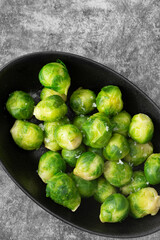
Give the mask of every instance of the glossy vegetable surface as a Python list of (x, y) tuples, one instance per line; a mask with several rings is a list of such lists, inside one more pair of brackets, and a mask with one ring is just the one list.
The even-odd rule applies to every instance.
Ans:
[(55, 91), (61, 93), (59, 94), (63, 94), (67, 95), (68, 89), (70, 85), (71, 80), (67, 69), (65, 65), (65, 64), (62, 63), (62, 61), (58, 61), (56, 62), (52, 62), (47, 64), (40, 70), (39, 75), (39, 79), (42, 85), (49, 88), (53, 88)]
[(115, 193), (106, 198), (106, 199), (101, 206), (100, 213), (100, 219), (102, 223), (107, 222), (120, 222), (125, 219), (128, 215), (129, 211), (129, 205), (128, 201), (123, 195), (119, 193)]
[(13, 139), (18, 146), (25, 150), (33, 150), (38, 149), (41, 145), (43, 141), (44, 135), (43, 137), (43, 132), (39, 126), (35, 124), (26, 121), (20, 120), (16, 120), (11, 130), (10, 131)]
[(119, 162), (109, 161), (106, 162), (104, 166), (104, 176), (109, 183), (116, 187), (121, 187), (127, 184), (131, 181), (132, 173), (132, 169), (129, 165), (129, 164), (120, 160)]
[(53, 176), (50, 180), (48, 180), (46, 188), (46, 196), (51, 198), (52, 200), (61, 205), (68, 208), (74, 212), (79, 206), (81, 202), (81, 198), (73, 180), (65, 173), (57, 173), (57, 174)]
[(76, 166), (73, 171), (74, 174), (86, 180), (93, 180), (97, 178), (102, 175), (104, 166), (104, 162), (102, 158), (98, 155), (92, 152), (85, 152), (79, 157), (77, 161)]
[(19, 120), (31, 119), (30, 118), (32, 117), (34, 108), (34, 101), (31, 96), (27, 93), (22, 91), (16, 91), (12, 93), (11, 93), (6, 103), (6, 107), (9, 113), (15, 118)]
[(123, 108), (122, 94), (118, 86), (110, 85), (103, 87), (99, 93), (96, 99), (96, 103), (98, 111), (104, 113), (108, 116), (116, 115), (116, 114), (120, 112)]

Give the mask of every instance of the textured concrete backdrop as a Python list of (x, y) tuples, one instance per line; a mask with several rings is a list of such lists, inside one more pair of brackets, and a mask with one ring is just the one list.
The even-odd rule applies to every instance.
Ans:
[[(21, 55), (35, 51), (52, 50), (64, 51), (78, 54), (95, 60), (112, 68), (126, 77), (137, 85), (144, 91), (160, 106), (160, 0), (58, 0), (40, 0), (36, 1), (32, 0), (0, 0), (0, 66)], [(100, 240), (105, 239), (75, 229), (48, 214), (33, 202), (15, 185), (0, 167), (0, 240), (30, 240), (34, 239), (47, 240), (51, 239), (62, 240), (84, 239), (91, 240)], [(160, 232), (159, 232), (140, 239), (160, 239)]]

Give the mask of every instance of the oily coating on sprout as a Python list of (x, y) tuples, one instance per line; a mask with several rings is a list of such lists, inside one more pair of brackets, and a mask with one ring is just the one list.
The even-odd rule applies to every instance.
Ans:
[(61, 150), (61, 148), (58, 144), (56, 140), (55, 133), (56, 130), (58, 126), (64, 125), (69, 123), (69, 119), (66, 117), (63, 118), (58, 121), (50, 122), (44, 122), (44, 143), (46, 148), (53, 151), (57, 151)]
[(82, 135), (80, 131), (77, 127), (72, 124), (68, 124), (57, 127), (55, 134), (56, 140), (60, 147), (61, 147), (68, 150), (73, 150), (79, 147), (82, 141)]
[(99, 155), (99, 157), (100, 155), (102, 159), (105, 160), (103, 153), (103, 148), (96, 148), (88, 147), (88, 150), (86, 151), (92, 152)]
[(121, 187), (127, 184), (131, 181), (132, 173), (132, 169), (129, 165), (129, 164), (120, 160), (119, 162), (109, 161), (105, 162), (104, 169), (104, 176), (108, 182), (112, 185), (116, 187)]
[(50, 96), (55, 95), (60, 95), (58, 96), (62, 97), (62, 98), (65, 102), (67, 100), (67, 96), (63, 94), (59, 94), (61, 93), (55, 91), (55, 90), (48, 88), (43, 88), (40, 95), (41, 100), (42, 100)]
[(115, 115), (120, 112), (123, 108), (123, 104), (121, 91), (120, 90), (118, 86), (110, 85), (103, 87), (97, 96), (96, 101), (97, 108), (99, 112), (105, 113), (107, 116), (111, 116)]
[(127, 185), (124, 186), (120, 189), (121, 191), (124, 195), (128, 195), (135, 192), (139, 191), (139, 190), (148, 186), (149, 182), (147, 182), (147, 180), (145, 176), (143, 171), (135, 171), (135, 173), (134, 171), (131, 179), (131, 183), (130, 181)]
[(112, 133), (112, 127), (109, 118), (102, 113), (97, 113), (95, 114), (94, 114), (90, 117), (88, 119), (83, 125), (82, 127), (83, 137), (84, 135), (83, 141), (85, 145), (95, 148), (102, 148), (106, 146), (108, 142), (111, 137)]
[(111, 120), (111, 121), (113, 125), (113, 132), (118, 133), (125, 136), (126, 137), (127, 137), (130, 123), (131, 121), (131, 115), (127, 112), (123, 110), (123, 111), (114, 116), (113, 117)]
[(13, 139), (18, 146), (25, 150), (33, 150), (38, 149), (41, 145), (43, 141), (43, 132), (39, 126), (35, 124), (26, 121), (20, 120), (16, 120), (11, 130), (10, 131)]
[(97, 180), (93, 180), (89, 181), (85, 180), (84, 179), (77, 176), (72, 173), (70, 174), (72, 175), (70, 175), (73, 180), (74, 181), (79, 192), (82, 198), (88, 198), (92, 196), (93, 196), (93, 195), (96, 190), (97, 184)]
[(155, 185), (160, 183), (160, 153), (158, 154), (153, 154), (149, 156), (144, 165), (144, 172), (147, 180), (150, 184)]
[(71, 80), (67, 69), (65, 65), (62, 61), (58, 60), (56, 61), (58, 62), (53, 62), (49, 63), (42, 67), (42, 68), (39, 73), (39, 78), (40, 82), (44, 87), (51, 88), (57, 92), (58, 92), (61, 94), (67, 95)]
[(102, 223), (107, 222), (120, 222), (126, 218), (128, 216), (129, 212), (129, 205), (128, 201), (126, 197), (119, 193), (115, 193), (106, 198), (106, 199), (101, 206), (100, 213), (100, 220)]
[(73, 171), (73, 172), (75, 175), (80, 177), (86, 180), (93, 180), (97, 178), (102, 175), (104, 166), (104, 162), (102, 158), (98, 155), (92, 152), (85, 152), (79, 157), (77, 161), (76, 166)]
[(116, 191), (117, 191), (115, 187), (110, 184), (104, 177), (100, 177), (97, 181), (97, 187), (94, 194), (94, 199), (99, 202), (102, 203), (104, 202), (106, 198), (112, 194), (116, 193)]
[(149, 214), (153, 215), (152, 216), (156, 215), (159, 210), (160, 206), (160, 197), (155, 189), (150, 187), (146, 187), (148, 188), (143, 188), (140, 190), (136, 192), (129, 195), (128, 199), (130, 206), (130, 215), (135, 218), (141, 218)]
[(81, 131), (82, 131), (83, 124), (88, 120), (89, 116), (83, 115), (78, 115), (80, 116), (75, 116), (73, 120), (73, 124)]
[(82, 143), (79, 147), (73, 150), (62, 149), (61, 154), (64, 159), (69, 166), (71, 167), (75, 167), (77, 160), (81, 155), (81, 154), (85, 152), (85, 147)]
[(83, 114), (85, 115), (89, 113), (95, 109), (96, 105), (96, 96), (94, 92), (88, 89), (84, 89), (80, 88), (73, 92), (73, 93), (70, 98), (70, 105), (74, 112), (78, 115)]
[(60, 96), (56, 95), (52, 95), (40, 101), (36, 106), (34, 110), (34, 114), (37, 119), (41, 121), (56, 121), (64, 117), (67, 112), (67, 107), (63, 100)]
[(49, 197), (55, 202), (68, 208), (74, 212), (79, 206), (81, 202), (81, 198), (77, 188), (76, 187), (74, 182), (71, 177), (70, 177), (65, 173), (58, 173), (48, 180), (46, 188), (46, 196)]
[(43, 182), (47, 183), (47, 181), (57, 173), (60, 172), (64, 172), (66, 168), (66, 165), (64, 160), (59, 153), (51, 151), (47, 151), (49, 152), (44, 153), (41, 157), (39, 161), (38, 168), (38, 174), (42, 180)]
[(103, 154), (106, 159), (112, 161), (119, 161), (119, 159), (123, 159), (129, 152), (129, 145), (127, 140), (123, 135), (116, 133), (114, 133), (109, 141), (107, 145), (104, 149)]
[(124, 160), (134, 166), (137, 166), (143, 163), (153, 152), (153, 146), (151, 142), (150, 142), (143, 144), (138, 143), (135, 141), (131, 139), (128, 140), (130, 151), (124, 158)]
[(152, 138), (154, 131), (154, 126), (152, 121), (150, 117), (145, 114), (140, 113), (135, 115), (134, 115), (131, 120), (131, 123), (129, 127), (129, 134), (132, 139), (139, 143), (143, 144), (149, 142)]
[(31, 119), (30, 118), (32, 117), (34, 108), (34, 101), (30, 95), (29, 94), (22, 91), (13, 91), (15, 92), (11, 93), (6, 103), (6, 107), (9, 113), (15, 118), (19, 120)]

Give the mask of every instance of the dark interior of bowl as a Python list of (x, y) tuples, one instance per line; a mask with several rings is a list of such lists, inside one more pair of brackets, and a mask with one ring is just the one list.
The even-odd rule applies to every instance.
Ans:
[(155, 127), (155, 131), (153, 139), (154, 152), (160, 152), (160, 111), (156, 105), (143, 93), (136, 87), (127, 80), (125, 78), (104, 66), (84, 58), (72, 54), (55, 52), (47, 52), (45, 53), (38, 53), (24, 56), (12, 62), (2, 69), (0, 73), (0, 153), (0, 158), (3, 166), (12, 178), (30, 197), (51, 214), (83, 230), (101, 235), (115, 237), (135, 237), (149, 234), (160, 229), (160, 212), (154, 217), (148, 216), (142, 219), (136, 220), (129, 217), (124, 222), (115, 224), (103, 223), (100, 222), (99, 217), (100, 204), (96, 202), (93, 198), (87, 199), (83, 199), (81, 205), (75, 213), (73, 213), (69, 210), (55, 203), (45, 196), (45, 185), (38, 176), (36, 172), (39, 158), (44, 151), (45, 151), (43, 146), (37, 151), (25, 151), (19, 148), (13, 141), (10, 134), (10, 130), (15, 120), (6, 112), (5, 103), (10, 93), (16, 90), (22, 90), (31, 93), (36, 99), (42, 87), (39, 82), (38, 78), (38, 74), (43, 65), (49, 62), (56, 61), (57, 58), (61, 59), (66, 65), (70, 74), (72, 82), (69, 91), (69, 95), (76, 89), (81, 86), (84, 88), (88, 88), (98, 93), (103, 86), (110, 84), (119, 86), (122, 92), (124, 103), (124, 109), (133, 115), (141, 112), (149, 115), (153, 120)]

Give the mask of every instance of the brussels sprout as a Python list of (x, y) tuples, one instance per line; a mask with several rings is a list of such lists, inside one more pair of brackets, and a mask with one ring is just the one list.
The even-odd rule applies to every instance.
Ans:
[(153, 152), (153, 146), (151, 142), (150, 142), (143, 144), (138, 143), (135, 141), (131, 139), (128, 140), (130, 151), (124, 158), (124, 160), (130, 163), (131, 165), (136, 166), (137, 166), (144, 162)]
[(114, 193), (116, 193), (116, 188), (110, 184), (107, 180), (102, 177), (101, 176), (98, 180), (98, 182), (96, 190), (94, 196), (95, 200), (99, 201), (97, 202), (103, 203), (107, 197)]
[(34, 101), (30, 95), (22, 91), (16, 91), (12, 93), (11, 93), (7, 101), (6, 106), (7, 109), (10, 114), (15, 118), (19, 120), (28, 119), (30, 119), (32, 117), (34, 108)]
[(62, 149), (62, 153), (61, 151), (62, 156), (68, 164), (69, 166), (74, 167), (75, 167), (77, 160), (81, 155), (81, 154), (85, 152), (85, 147), (84, 145), (80, 145), (79, 147), (73, 150)]
[(73, 150), (79, 147), (82, 141), (82, 135), (79, 129), (75, 126), (71, 124), (65, 124), (67, 125), (60, 126), (56, 128), (55, 134), (56, 140), (60, 147), (61, 147), (68, 150)]
[(63, 100), (60, 96), (56, 95), (53, 95), (48, 97), (43, 100), (40, 101), (36, 106), (34, 110), (34, 114), (37, 119), (43, 121), (56, 121), (64, 117), (67, 112), (67, 107)]
[(133, 177), (132, 175), (131, 181), (130, 183), (126, 185), (121, 188), (121, 192), (125, 195), (129, 195), (130, 194), (138, 191), (143, 188), (147, 187), (149, 183), (148, 183), (146, 178), (143, 172), (141, 171), (137, 171), (133, 172)]
[(115, 115), (120, 112), (123, 108), (123, 104), (121, 91), (120, 91), (119, 87), (113, 85), (109, 85), (104, 87), (103, 87), (99, 93), (96, 99), (96, 103), (98, 111), (104, 113), (108, 116), (111, 115)]
[(127, 184), (131, 181), (132, 173), (132, 169), (129, 165), (128, 163), (122, 162), (120, 159), (119, 162), (117, 162), (109, 161), (105, 162), (104, 169), (104, 175), (107, 181), (114, 186), (119, 187), (121, 187)]
[(113, 127), (114, 125), (113, 129), (113, 133), (114, 132), (124, 135), (126, 137), (127, 137), (130, 123), (131, 121), (131, 115), (125, 111), (123, 111), (117, 114), (118, 115), (113, 116), (112, 121)]
[(130, 149), (129, 150), (129, 145), (127, 140), (124, 136), (117, 133), (114, 133), (108, 144), (104, 149), (103, 153), (104, 157), (108, 160), (114, 161), (118, 161), (118, 160), (123, 158), (128, 154)]
[(40, 95), (41, 100), (42, 100), (50, 96), (55, 95), (59, 95), (65, 102), (67, 100), (67, 96), (63, 94), (60, 94), (60, 93), (53, 90), (54, 89), (47, 88), (43, 88)]
[(72, 173), (71, 176), (71, 177), (75, 183), (78, 190), (81, 196), (81, 197), (86, 198), (93, 196), (93, 195), (95, 191), (97, 186), (97, 182), (96, 180), (88, 181), (81, 178), (77, 176)]
[(67, 95), (68, 89), (69, 89), (71, 80), (66, 67), (62, 62), (51, 62), (53, 63), (49, 63), (44, 66), (43, 67), (40, 71), (39, 75), (39, 79), (42, 85), (46, 87), (54, 89), (55, 91), (61, 93), (59, 94), (63, 94)]
[(50, 151), (44, 153), (41, 157), (39, 161), (38, 170), (38, 174), (42, 180), (42, 181), (46, 183), (52, 176), (59, 172), (64, 172), (66, 168), (66, 165), (64, 160), (59, 153), (54, 152)]
[(90, 116), (79, 115), (81, 116), (76, 116), (73, 121), (73, 124), (78, 128), (79, 128), (80, 131), (82, 131), (82, 127), (85, 122), (86, 122), (89, 117)]
[(137, 218), (142, 218), (147, 215), (150, 214), (153, 216), (154, 215), (156, 215), (159, 210), (160, 206), (160, 197), (155, 189), (150, 187), (149, 187), (141, 189), (137, 192), (133, 193), (130, 195), (129, 195), (128, 199), (130, 206), (130, 213), (132, 217)]
[(82, 129), (84, 136), (83, 142), (88, 146), (95, 148), (102, 148), (107, 145), (108, 142), (111, 137), (112, 133), (111, 123), (110, 122), (109, 118), (104, 115), (106, 114), (101, 113), (97, 113), (88, 118), (88, 120), (83, 124)]
[(120, 222), (126, 218), (128, 216), (129, 212), (129, 205), (128, 201), (126, 197), (119, 193), (115, 193), (107, 197), (106, 199), (101, 206), (100, 213), (100, 220), (102, 223), (107, 222)]
[(71, 96), (70, 101), (70, 105), (74, 112), (78, 115), (83, 114), (85, 115), (89, 113), (95, 109), (96, 105), (96, 96), (94, 92), (88, 89), (84, 89), (80, 88), (73, 92), (73, 94)]
[(46, 196), (49, 197), (55, 202), (68, 208), (74, 212), (79, 207), (81, 200), (81, 198), (77, 188), (76, 187), (74, 182), (67, 174), (63, 173), (58, 173), (55, 175), (47, 181), (46, 192)]
[(96, 148), (88, 147), (88, 151), (91, 152), (98, 154), (100, 156), (101, 156), (102, 159), (104, 159), (103, 152), (103, 148)]
[(154, 154), (150, 155), (148, 159), (146, 161), (144, 165), (144, 171), (146, 178), (149, 183), (153, 185), (158, 184), (160, 183), (160, 153), (156, 154)]
[(74, 175), (78, 176), (86, 180), (93, 180), (97, 178), (103, 173), (104, 163), (103, 159), (98, 155), (92, 152), (85, 152), (79, 157), (77, 161), (76, 166), (73, 171)]
[(20, 120), (16, 120), (11, 130), (10, 131), (13, 139), (17, 145), (25, 150), (31, 150), (38, 149), (41, 145), (43, 141), (43, 132), (40, 127), (35, 124), (26, 121)]
[(152, 138), (154, 130), (154, 126), (152, 120), (146, 115), (141, 113), (139, 114), (134, 115), (132, 119), (131, 118), (131, 123), (129, 127), (129, 134), (131, 138), (139, 143), (143, 143), (142, 144), (149, 142)]
[(66, 117), (62, 118), (61, 120), (53, 122), (44, 122), (44, 143), (46, 148), (52, 150), (52, 151), (56, 151), (61, 150), (61, 148), (58, 144), (55, 137), (55, 131), (57, 127), (62, 125), (67, 124), (69, 123), (69, 119)]

